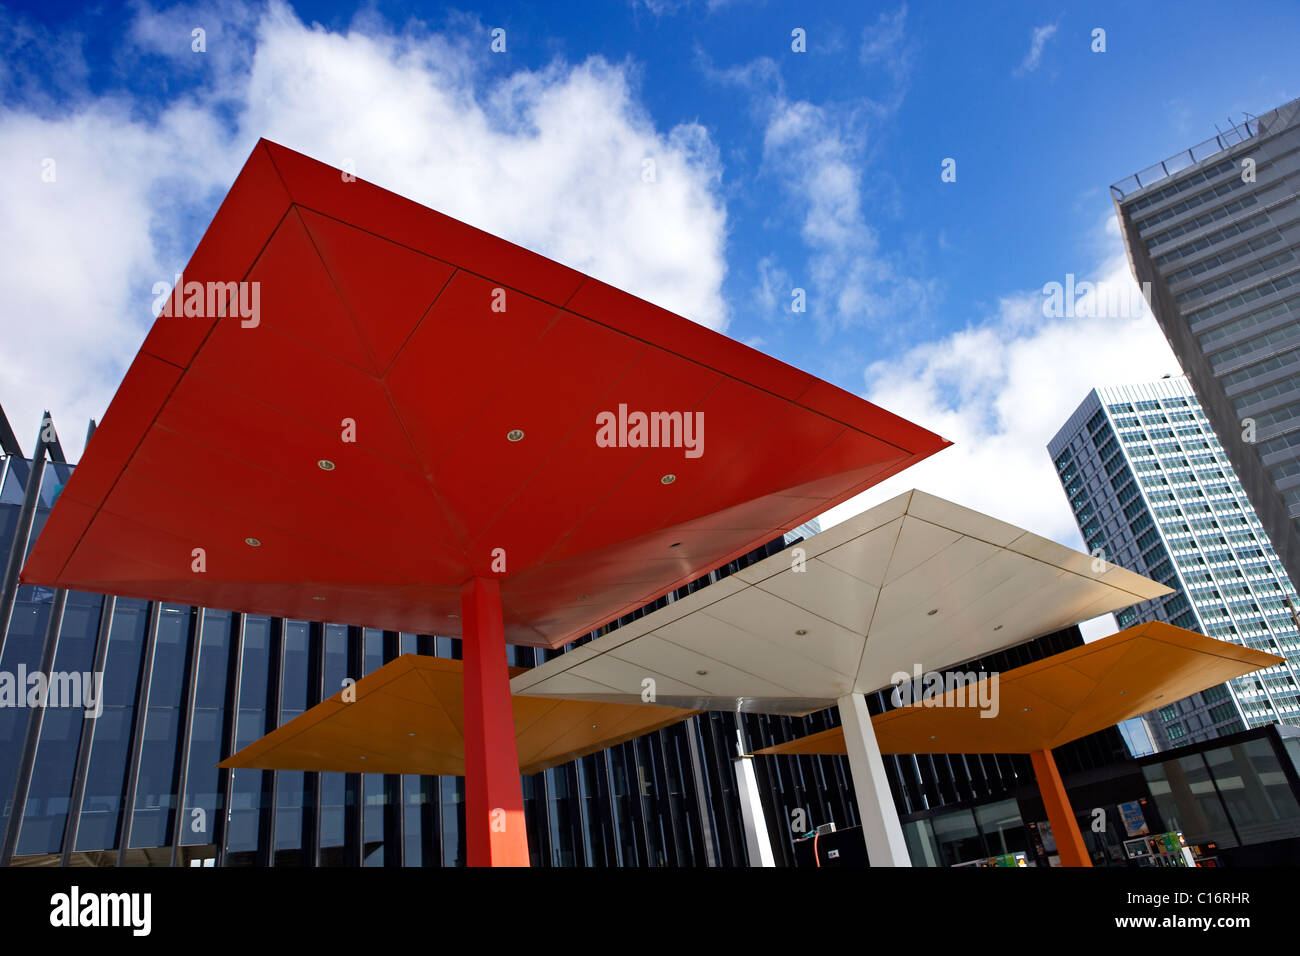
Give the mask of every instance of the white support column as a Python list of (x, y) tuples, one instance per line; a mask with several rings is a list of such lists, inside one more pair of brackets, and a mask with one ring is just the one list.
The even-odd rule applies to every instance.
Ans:
[(862, 694), (850, 693), (837, 701), (868, 854), (872, 866), (911, 866), (910, 858), (865, 700)]
[(739, 756), (733, 760), (737, 783), (750, 867), (774, 867), (775, 863), (768, 830), (761, 802), (752, 757)]

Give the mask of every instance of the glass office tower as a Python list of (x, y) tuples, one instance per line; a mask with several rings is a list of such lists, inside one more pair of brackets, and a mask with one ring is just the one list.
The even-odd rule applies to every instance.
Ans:
[(1131, 265), (1139, 283), (1151, 283), (1150, 304), (1292, 582), (1300, 584), (1300, 100), (1293, 101), (1112, 186)]
[(1300, 636), (1291, 607), (1298, 597), (1186, 378), (1175, 377), (1144, 385), (1097, 389), (1091, 392), (1047, 446), (1088, 549), (1104, 559), (1165, 583), (1176, 592), (1117, 613), (1120, 627), (1157, 619), (1288, 658), (1287, 662), (1180, 701), (1172, 701), (1147, 717), (1161, 750), (1279, 721), (1300, 726)]
[[(3, 864), (295, 866), (456, 866), (465, 863), (463, 780), (453, 777), (216, 769), (216, 763), (339, 690), (343, 678), (362, 676), (405, 652), (459, 658), (459, 640), (15, 585), (17, 573), (73, 466), (23, 456), (0, 413), (0, 556), (13, 609), (0, 658), (0, 705), (4, 676), (36, 672), (103, 673), (102, 708), (0, 706), (0, 831), (4, 836)], [(522, 780), (531, 859), (538, 866), (746, 866), (748, 857), (733, 760), (740, 744), (746, 753), (829, 728), (839, 722), (836, 709), (798, 717), (710, 713)], [(1022, 821), (1016, 795), (1037, 793), (1028, 758), (1022, 755), (885, 755), (892, 791), (909, 840), (940, 848), (934, 859), (948, 862), (1031, 846), (1030, 817)], [(857, 826), (857, 807), (845, 757), (779, 757), (753, 759), (776, 865), (795, 865), (796, 840), (820, 825)], [(1059, 748), (1056, 759), (1064, 776), (1122, 762), (1126, 755), (1119, 732), (1113, 728)], [(957, 669), (1002, 671), (1081, 644), (1079, 630), (1073, 626)], [(785, 548), (800, 532), (791, 532), (584, 638), (577, 646)], [(509, 664), (532, 666), (563, 652), (509, 647)], [(873, 714), (890, 706), (887, 693), (866, 696)]]

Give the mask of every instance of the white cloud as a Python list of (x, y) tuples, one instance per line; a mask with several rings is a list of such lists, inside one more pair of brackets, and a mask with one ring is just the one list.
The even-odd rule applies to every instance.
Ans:
[(781, 314), (792, 315), (793, 291), (796, 287), (787, 271), (776, 264), (773, 256), (766, 256), (759, 260), (757, 266), (758, 284), (753, 293), (759, 313), (766, 316), (773, 317)]
[[(868, 214), (871, 197), (864, 195), (863, 175), (870, 163), (883, 122), (897, 114), (909, 83), (914, 49), (906, 34), (906, 5), (882, 15), (864, 33), (858, 56), (863, 65), (882, 74), (886, 82), (878, 98), (860, 96), (847, 101), (820, 104), (787, 96), (779, 67), (771, 58), (759, 58), (739, 67), (718, 71), (704, 64), (706, 74), (749, 92), (754, 113), (763, 126), (763, 172), (776, 179), (795, 218), (807, 255), (802, 264), (776, 263), (770, 256), (759, 263), (755, 300), (765, 306), (773, 301), (771, 279), (788, 275), (791, 284), (807, 289), (807, 314), (825, 341), (833, 333), (867, 325), (885, 329), (902, 310), (923, 314), (938, 295), (938, 283), (911, 275), (901, 254), (881, 248), (877, 226)], [(887, 175), (873, 177), (872, 191), (888, 193), (892, 182)], [(871, 210), (878, 215), (887, 204), (877, 202)]]
[(1017, 75), (1035, 71), (1038, 67), (1046, 44), (1056, 33), (1058, 29), (1057, 23), (1033, 28), (1031, 35), (1031, 43), (1030, 48), (1021, 64), (1013, 73)]
[[(113, 388), (140, 344), (150, 312), (147, 294), (153, 282), (171, 278), (171, 269), (160, 262), (159, 219), (188, 206), (196, 194), (205, 193), (219, 177), (233, 178), (236, 166), (219, 160), (227, 151), (213, 124), (178, 110), (150, 129), (130, 118), (124, 105), (106, 102), (51, 120), (24, 113), (0, 112), (0, 206), (6, 210), (6, 228), (0, 232), (0, 283), (5, 288), (4, 361), (0, 363), (0, 401), (25, 449), (34, 440), (42, 408), (51, 408), (66, 452), (72, 456), (81, 448), (86, 420), (101, 415)], [(46, 168), (53, 170), (54, 182), (41, 181)], [(179, 187), (177, 195), (167, 195), (163, 184)]]
[[(1036, 290), (1004, 297), (995, 316), (940, 339), (916, 346), (897, 359), (872, 365), (865, 372), (867, 399), (953, 441), (953, 445), (828, 513), (821, 519), (825, 528), (911, 488), (919, 488), (1020, 526), (1071, 547), (1082, 548), (1082, 541), (1045, 447), (1092, 388), (1105, 385), (1141, 383), (1180, 372), (1177, 362), (1145, 304), (1137, 315), (1051, 319), (1043, 316), (1044, 295)], [(1112, 285), (1127, 289), (1135, 285), (1122, 253), (1107, 259), (1090, 278), (1104, 297)]]
[(902, 100), (909, 85), (915, 52), (915, 46), (906, 34), (907, 5), (903, 4), (896, 11), (881, 13), (873, 24), (865, 29), (859, 52), (859, 59), (863, 66), (880, 70), (890, 79), (890, 87), (880, 107), (883, 114), (893, 113), (901, 106)]
[[(191, 61), (203, 82), (159, 106), (121, 94), (81, 95), (72, 107), (0, 110), (0, 199), (9, 227), (0, 233), (0, 281), (8, 291), (0, 399), (24, 444), (34, 435), (42, 407), (51, 406), (68, 454), (75, 460), (86, 418), (100, 416), (150, 323), (151, 285), (178, 272), (258, 136), (264, 136), (335, 165), (351, 159), (359, 176), (570, 265), (716, 329), (726, 329), (729, 316), (722, 294), (726, 217), (720, 194), (721, 162), (707, 132), (696, 123), (658, 131), (636, 98), (633, 64), (612, 64), (596, 56), (576, 65), (557, 61), (540, 70), (513, 69), (489, 58), (487, 28), (462, 16), (442, 35), (413, 22), (398, 32), (366, 13), (345, 33), (305, 25), (285, 6), (274, 2), (255, 17), (231, 6), (172, 8), (161, 14), (142, 6), (127, 34), (133, 53), (173, 70)], [(190, 29), (207, 29), (208, 54), (190, 53)], [(41, 159), (56, 158), (58, 182), (40, 183)], [(644, 182), (645, 160), (653, 160), (654, 182)]]
[[(867, 399), (951, 440), (955, 444), (821, 516), (824, 529), (912, 488), (924, 490), (1022, 527), (1079, 551), (1086, 550), (1045, 446), (1092, 389), (1104, 385), (1142, 383), (1181, 371), (1146, 304), (1127, 314), (1052, 319), (1043, 316), (1044, 293), (1020, 292), (1001, 300), (996, 316), (935, 341), (913, 347), (898, 359), (871, 365), (865, 372)], [(1093, 274), (1079, 277), (1095, 283), (1094, 299), (1127, 301), (1135, 286), (1111, 216), (1106, 228), (1112, 253)], [(1081, 624), (1085, 641), (1097, 640), (1117, 630), (1110, 614)], [(1081, 300), (1075, 313), (1107, 312)]]
[(627, 0), (634, 11), (643, 8), (656, 17), (667, 17), (674, 16), (687, 10), (694, 10), (702, 5), (706, 13), (711, 14), (737, 6), (745, 4), (748, 0), (705, 0), (702, 4), (694, 0)]
[(866, 134), (853, 114), (801, 101), (780, 101), (771, 112), (764, 136), (764, 162), (780, 177), (791, 200), (802, 213), (800, 235), (809, 252), (803, 283), (808, 289), (809, 313), (824, 334), (891, 319), (905, 308), (912, 313), (924, 312), (936, 294), (934, 283), (911, 276), (880, 245), (877, 230), (869, 223), (862, 192), (862, 176), (867, 154)]

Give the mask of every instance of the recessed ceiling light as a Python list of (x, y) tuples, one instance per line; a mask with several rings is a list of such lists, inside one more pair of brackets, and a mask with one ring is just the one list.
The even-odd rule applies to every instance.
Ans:
[(1125, 690), (1121, 690), (1119, 693), (1120, 696), (1122, 696), (1126, 694), (1126, 692)]
[(802, 628), (796, 630), (796, 636), (803, 636), (807, 635), (808, 631)]
[(312, 596), (312, 600), (317, 601), (323, 601), (327, 599), (324, 596), (316, 595)]
[(939, 609), (935, 608), (933, 609), (932, 609), (927, 612), (927, 616), (932, 616), (936, 614), (937, 614), (938, 610)]
[(408, 737), (414, 737), (417, 735), (413, 732), (408, 732)]
[(933, 740), (937, 739), (936, 735), (930, 735), (929, 739), (932, 740)]
[(260, 540), (254, 537), (247, 537), (244, 539), (246, 544), (252, 547), (260, 547), (261, 545)]
[(676, 479), (676, 475), (670, 473), (662, 476), (660, 480), (662, 484), (667, 485), (674, 483)]
[(509, 430), (506, 436), (508, 441), (513, 442), (520, 442), (525, 436), (524, 431), (518, 428)]
[(459, 615), (454, 613), (447, 615), (452, 619), (458, 619)]
[(999, 624), (999, 625), (994, 626), (993, 630), (996, 632), (997, 631), (1002, 629), (1003, 625)]
[(592, 724), (592, 729), (596, 729), (598, 728), (598, 724)]
[(324, 471), (331, 471), (335, 469), (335, 463), (327, 459), (321, 459), (316, 463), (320, 469)]
[(708, 672), (707, 670), (697, 670), (696, 673), (699, 676), (707, 676)]
[(360, 758), (361, 760), (365, 760), (368, 758), (364, 755), (361, 755)]
[(1024, 713), (1028, 712), (1032, 709), (1028, 707), (1024, 707), (1026, 708), (1022, 708), (1022, 713)]

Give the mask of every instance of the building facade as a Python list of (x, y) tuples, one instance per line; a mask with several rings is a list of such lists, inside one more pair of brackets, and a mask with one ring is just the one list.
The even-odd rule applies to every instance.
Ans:
[(1300, 634), (1291, 608), (1298, 597), (1187, 379), (1173, 376), (1147, 385), (1097, 389), (1089, 394), (1047, 446), (1089, 552), (1168, 585), (1175, 593), (1122, 610), (1116, 616), (1121, 627), (1156, 619), (1285, 657), (1287, 662), (1167, 705), (1145, 717), (1161, 750), (1275, 722), (1300, 725)]
[(1150, 304), (1292, 582), (1300, 582), (1300, 103), (1297, 99), (1111, 187), (1132, 269), (1140, 283), (1150, 283)]
[[(15, 585), (17, 571), (71, 471), (50, 428), (34, 459), (23, 456), (0, 412), (0, 555), (6, 555), (0, 618), (0, 825), (5, 865), (450, 866), (465, 864), (464, 781), (454, 777), (217, 769), (215, 764), (333, 693), (345, 678), (362, 676), (404, 652), (459, 657), (459, 640)], [(538, 866), (744, 866), (750, 863), (735, 763), (739, 755), (830, 728), (839, 721), (834, 708), (799, 717), (710, 713), (522, 780), (531, 860)], [(886, 770), (914, 865), (949, 866), (1018, 851), (1046, 866), (1052, 854), (1045, 814), (1027, 755), (885, 755)], [(833, 755), (750, 758), (775, 865), (809, 865), (808, 834), (829, 824), (851, 832), (859, 823), (847, 759)], [(1061, 747), (1054, 753), (1096, 861), (1122, 863), (1122, 832), (1089, 830), (1096, 806), (1118, 821), (1122, 805), (1141, 807), (1152, 833), (1165, 828), (1157, 802), (1114, 727)], [(964, 671), (1004, 671), (1080, 645), (1080, 632), (1071, 627), (955, 668)], [(788, 546), (794, 531), (582, 639), (578, 646)], [(37, 672), (50, 676), (46, 706), (30, 706), (13, 692)], [(510, 647), (510, 663), (528, 667), (561, 652)], [(866, 697), (872, 714), (892, 707), (887, 688)], [(57, 675), (88, 675), (87, 680), (53, 694)], [(1300, 810), (1279, 809), (1278, 820), (1300, 833)], [(1294, 772), (1288, 770), (1286, 790), (1300, 792)]]
[[(218, 769), (215, 764), (360, 677), (404, 652), (459, 657), (459, 640), (17, 585), (17, 572), (74, 466), (64, 461), (49, 420), (35, 459), (23, 456), (0, 412), (4, 457), (0, 475), (0, 555), (5, 555), (0, 624), (0, 822), (4, 864), (295, 866), (453, 866), (464, 864), (464, 789), (460, 778)], [(709, 713), (523, 780), (530, 850), (534, 864), (563, 866), (746, 865), (749, 861), (734, 760), (745, 753), (831, 727), (839, 720), (835, 708), (801, 717)], [(1029, 759), (1022, 756), (886, 755), (894, 798), (918, 861), (955, 862), (992, 848), (1032, 846), (1032, 830), (1021, 815), (1014, 794), (1035, 789)], [(797, 865), (796, 842), (817, 826), (855, 827), (858, 812), (845, 757), (753, 758), (763, 811), (776, 865)], [(1065, 777), (1122, 761), (1128, 754), (1114, 728), (1062, 747), (1056, 758)], [(817, 530), (811, 523), (572, 644), (579, 645), (740, 569)], [(1067, 628), (959, 669), (1005, 670), (1081, 644), (1078, 628)], [(510, 664), (528, 667), (563, 652), (509, 647)], [(46, 706), (27, 706), (30, 674), (50, 676)], [(55, 675), (85, 677), (55, 699)], [(872, 713), (892, 706), (885, 691), (867, 696)]]

